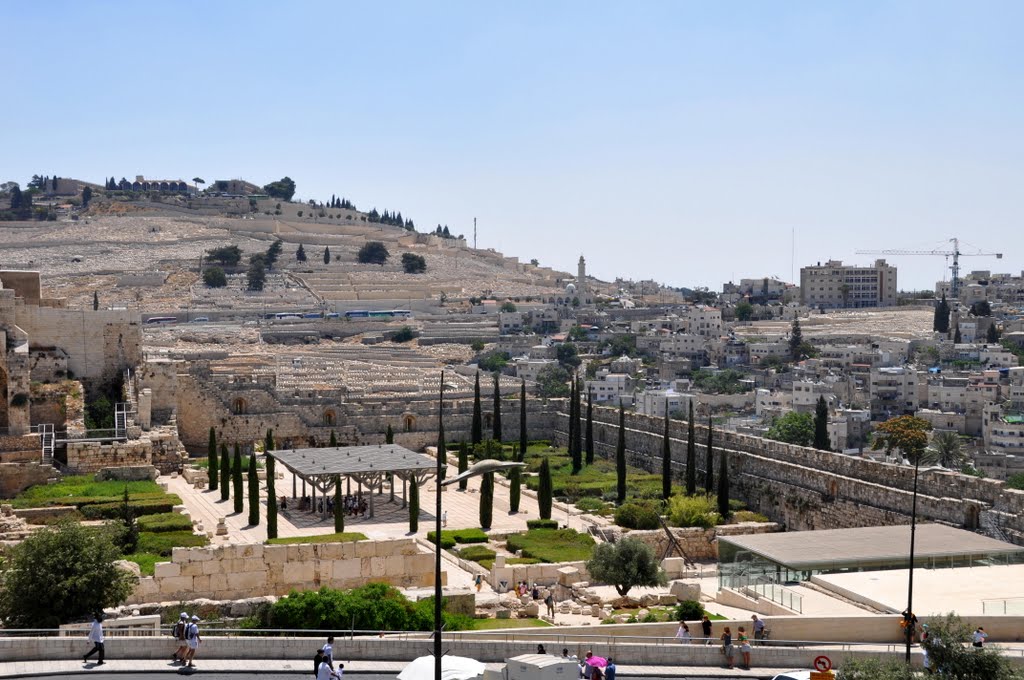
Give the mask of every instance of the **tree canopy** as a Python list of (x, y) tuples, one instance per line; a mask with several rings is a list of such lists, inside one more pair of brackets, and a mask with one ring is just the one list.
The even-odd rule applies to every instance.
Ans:
[(539, 370), (537, 377), (537, 393), (539, 397), (552, 398), (565, 397), (569, 395), (570, 389), (568, 383), (571, 378), (570, 373), (564, 368), (558, 365), (551, 365)]
[(918, 417), (905, 415), (892, 418), (878, 425), (875, 430), (872, 445), (873, 450), (885, 449), (886, 453), (891, 455), (894, 450), (899, 450), (912, 465), (920, 461), (928, 444), (928, 433), (932, 428), (931, 423)]
[(206, 260), (212, 262), (217, 262), (224, 265), (232, 266), (236, 265), (241, 261), (242, 255), (242, 250), (237, 246), (231, 245), (212, 249), (206, 252)]
[(365, 264), (376, 264), (381, 265), (385, 264), (389, 256), (389, 252), (384, 244), (378, 241), (369, 241), (362, 246), (358, 252), (357, 257), (358, 262)]
[(404, 272), (408, 274), (415, 274), (424, 273), (427, 267), (425, 258), (421, 255), (410, 253), (403, 253), (401, 259)]
[(264, 186), (263, 189), (269, 196), (287, 201), (290, 201), (294, 195), (296, 187), (295, 182), (290, 178), (286, 176), (276, 182), (272, 182)]
[(667, 584), (666, 574), (661, 568), (652, 548), (637, 539), (626, 538), (614, 543), (601, 543), (595, 547), (592, 558), (585, 564), (593, 580), (613, 585), (619, 595), (624, 597), (634, 587), (646, 587), (663, 586)]
[(802, 446), (810, 446), (814, 438), (815, 431), (814, 420), (810, 414), (791, 411), (777, 419), (766, 434), (766, 438)]

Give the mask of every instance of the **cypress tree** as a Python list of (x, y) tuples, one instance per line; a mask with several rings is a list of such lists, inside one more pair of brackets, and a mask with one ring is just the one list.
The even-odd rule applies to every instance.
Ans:
[(394, 444), (394, 431), (391, 425), (392, 424), (388, 424), (385, 434), (385, 444)]
[(244, 510), (243, 485), (243, 478), (241, 457), (239, 445), (236, 443), (234, 446), (234, 451), (232, 463), (232, 477), (234, 501), (234, 513), (240, 513)]
[(578, 440), (579, 420), (576, 413), (576, 407), (577, 401), (576, 397), (577, 381), (574, 379), (572, 384), (569, 405), (568, 451), (571, 459), (571, 474), (575, 475), (579, 473), (582, 467), (582, 451), (578, 450), (576, 445)]
[(953, 340), (954, 344), (961, 344), (962, 340), (961, 330), (960, 329), (959, 324), (957, 324), (954, 331), (954, 338)]
[(538, 497), (539, 515), (540, 519), (550, 519), (552, 510), (552, 480), (548, 456), (543, 457), (539, 474)]
[(492, 434), (492, 438), (495, 442), (500, 444), (503, 439), (501, 416), (501, 402), (499, 380), (499, 373), (495, 372), (494, 377), (493, 410), (494, 409), (492, 422), (493, 426)]
[(258, 525), (260, 520), (259, 491), (259, 486), (256, 457), (255, 453), (249, 457), (248, 477), (249, 516), (248, 521), (249, 525), (254, 526)]
[(619, 416), (619, 426), (618, 439), (616, 449), (617, 503), (621, 505), (626, 500), (626, 469), (624, 408), (620, 403)]
[(517, 460), (519, 462), (524, 461), (528, 448), (527, 417), (527, 410), (526, 399), (527, 397), (525, 379), (521, 381), (520, 407), (519, 448)]
[(828, 406), (824, 396), (820, 396), (816, 405), (814, 421), (814, 436), (813, 445), (815, 449), (829, 451), (830, 449), (830, 440), (828, 432)]
[[(460, 442), (458, 450), (458, 472), (461, 474), (468, 470), (468, 454), (465, 442)], [(458, 483), (460, 490), (464, 491), (467, 489), (468, 479), (461, 479)]]
[(481, 486), (479, 514), (480, 524), (481, 528), (485, 530), (490, 529), (492, 523), (494, 488), (494, 472), (483, 474)]
[(800, 360), (801, 356), (801, 352), (800, 348), (803, 343), (802, 332), (798, 318), (794, 318), (791, 329), (791, 334), (789, 340), (790, 353), (792, 361), (796, 362)]
[(330, 432), (329, 445), (331, 447), (337, 447), (338, 443), (337, 444), (337, 439), (334, 431), (333, 430)]
[(662, 497), (667, 500), (671, 497), (672, 489), (671, 458), (671, 452), (669, 430), (669, 418), (666, 412), (664, 424), (664, 431), (662, 451)]
[(573, 442), (574, 460), (582, 467), (583, 450), (582, 437), (582, 419), (581, 394), (582, 386), (574, 378), (574, 384), (576, 385), (574, 401), (574, 411), (573, 420), (574, 424), (573, 435)]
[(482, 442), (482, 415), (480, 397), (479, 372), (477, 372), (475, 381), (474, 392), (474, 399), (471, 432), (471, 442), (474, 448)]
[(593, 464), (595, 453), (593, 431), (593, 425), (592, 396), (588, 390), (588, 396), (586, 418), (586, 434), (585, 432), (586, 452), (585, 461), (587, 465)]
[(268, 453), (275, 450), (275, 444), (272, 429), (268, 429), (267, 433), (265, 437), (264, 446), (264, 451)]
[(686, 465), (686, 494), (692, 496), (696, 493), (696, 467), (694, 413), (693, 401), (690, 399), (689, 408), (688, 435), (687, 442)]
[(97, 311), (99, 307), (98, 292), (94, 290), (93, 303), (93, 311)]
[(323, 261), (325, 265), (330, 263), (331, 259), (331, 255), (330, 253), (329, 246), (326, 246), (323, 255)]
[(933, 319), (933, 330), (942, 333), (948, 333), (949, 329), (949, 322), (950, 308), (944, 292), (939, 303), (936, 307)]
[(344, 522), (345, 516), (343, 504), (341, 485), (341, 479), (340, 475), (335, 475), (334, 480), (334, 505), (333, 509), (334, 529), (335, 533), (340, 533), (344, 532)]
[(416, 482), (412, 481), (409, 491), (409, 532), (415, 534), (418, 530), (419, 506), (419, 488)]
[(221, 500), (225, 501), (229, 500), (230, 494), (230, 484), (231, 466), (228, 451), (226, 444), (221, 443), (220, 447), (221, 455), (219, 468), (220, 480), (220, 488)]
[(268, 539), (277, 538), (278, 530), (277, 523), (278, 509), (275, 484), (276, 484), (275, 459), (269, 452), (266, 458), (267, 486), (267, 535)]
[[(521, 499), (521, 470), (518, 466), (509, 470), (509, 475), (510, 493), (509, 497), (510, 501), (510, 513), (518, 513)], [(521, 457), (517, 449), (514, 453), (514, 460), (519, 461)]]
[(719, 453), (719, 469), (717, 493), (717, 499), (718, 511), (724, 520), (730, 515), (729, 500), (729, 485), (727, 459), (727, 452), (724, 450)]
[(219, 480), (218, 454), (216, 444), (216, 436), (214, 427), (210, 427), (208, 445), (208, 466), (209, 488), (212, 492), (218, 490)]
[(712, 420), (710, 414), (708, 417), (708, 435), (706, 449), (705, 489), (707, 494), (711, 494), (714, 489), (713, 445), (713, 439)]

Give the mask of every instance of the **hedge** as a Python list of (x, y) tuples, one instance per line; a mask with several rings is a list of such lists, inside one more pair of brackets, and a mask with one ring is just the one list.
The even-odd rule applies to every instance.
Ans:
[(209, 545), (209, 540), (206, 536), (194, 534), (190, 531), (169, 531), (165, 532), (144, 532), (140, 533), (136, 553), (149, 553), (164, 556), (170, 556), (174, 547), (197, 547)]
[[(150, 515), (164, 513), (170, 513), (175, 505), (179, 504), (180, 500), (176, 496), (173, 500), (154, 500), (130, 501), (129, 505), (136, 516)], [(104, 503), (81, 506), (80, 510), (85, 518), (90, 520), (103, 519), (119, 519), (123, 506), (123, 502)]]
[[(74, 506), (80, 509), (86, 506), (123, 502), (123, 495), (115, 496), (75, 496), (32, 498), (16, 498), (11, 500), (12, 505), (17, 508), (49, 507), (64, 506)], [(181, 504), (181, 498), (175, 494), (169, 494), (162, 492), (153, 492), (130, 493), (130, 501), (145, 501), (163, 499), (173, 500), (173, 504)]]
[(559, 524), (557, 520), (547, 519), (535, 519), (527, 521), (527, 529), (559, 529)]
[(192, 527), (192, 522), (190, 518), (181, 514), (172, 512), (170, 513), (165, 513), (146, 515), (139, 518), (138, 523), (140, 531), (156, 532), (179, 531), (191, 531)]
[(493, 560), (496, 556), (496, 551), (481, 545), (471, 545), (458, 550), (459, 557), (468, 561), (479, 562), (482, 560)]
[[(467, 528), (469, 529), (449, 530), (442, 530), (441, 541), (441, 545), (443, 549), (450, 549), (454, 547), (456, 543), (462, 544), (485, 543), (489, 540), (488, 536), (482, 529), (476, 528)], [(432, 543), (436, 543), (436, 532), (430, 531), (428, 534), (428, 540)]]
[(623, 528), (642, 530), (651, 530), (658, 529), (661, 525), (659, 507), (652, 501), (633, 501), (621, 505), (615, 512), (615, 524)]
[(554, 563), (589, 560), (592, 555), (595, 543), (591, 536), (579, 533), (571, 529), (533, 529), (524, 533), (508, 535), (507, 548), (510, 552), (521, 551), (522, 557), (532, 557), (547, 563)]

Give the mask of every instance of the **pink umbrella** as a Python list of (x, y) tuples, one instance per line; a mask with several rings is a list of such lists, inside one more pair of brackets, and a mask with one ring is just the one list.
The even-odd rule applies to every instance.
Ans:
[(592, 656), (586, 659), (585, 658), (585, 663), (590, 666), (604, 668), (609, 664), (605, 658), (597, 656)]

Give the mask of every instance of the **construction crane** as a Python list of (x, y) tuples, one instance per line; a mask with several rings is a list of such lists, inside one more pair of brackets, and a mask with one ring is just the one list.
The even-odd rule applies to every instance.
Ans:
[(954, 237), (948, 240), (953, 244), (953, 250), (910, 250), (898, 249), (876, 250), (858, 250), (855, 254), (866, 255), (891, 255), (895, 256), (908, 255), (923, 255), (952, 257), (951, 276), (951, 298), (958, 301), (960, 289), (960, 276), (959, 257), (964, 256), (993, 256), (999, 259), (1003, 258), (1003, 253), (975, 252), (961, 252), (959, 239)]

